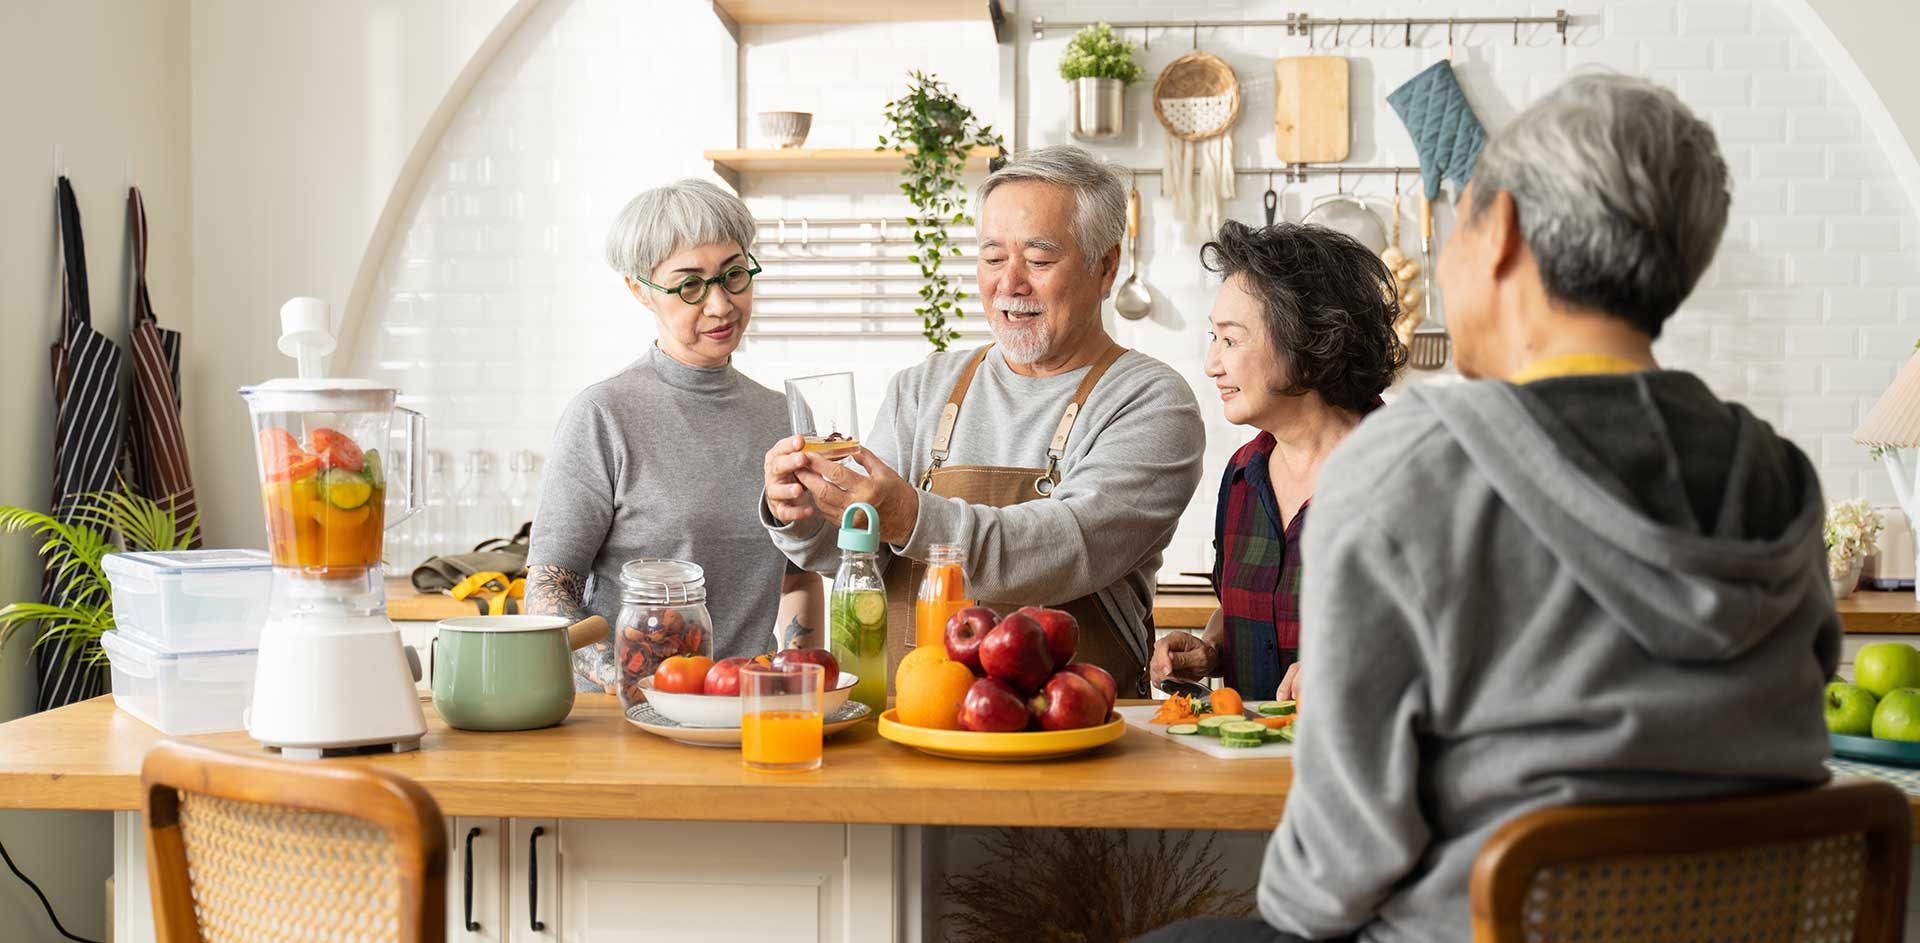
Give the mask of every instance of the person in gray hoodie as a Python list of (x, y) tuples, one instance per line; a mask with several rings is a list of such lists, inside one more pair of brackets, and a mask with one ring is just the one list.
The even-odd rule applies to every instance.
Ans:
[(1259, 876), (1259, 920), (1184, 921), (1146, 940), (1288, 941), (1292, 940), (1463, 941), (1470, 939), (1469, 874), (1476, 855), (1497, 826), (1533, 809), (1564, 804), (1685, 800), (1810, 786), (1826, 780), (1822, 688), (1837, 666), (1841, 631), (1825, 576), (1820, 485), (1806, 455), (1741, 406), (1720, 401), (1697, 376), (1656, 366), (1651, 345), (1711, 261), (1728, 217), (1728, 174), (1711, 130), (1666, 89), (1638, 79), (1599, 73), (1568, 80), (1491, 140), (1458, 204), (1460, 223), (1438, 262), (1459, 372), (1477, 382), (1420, 386), (1370, 418), (1326, 461), (1315, 514), (1338, 525), (1309, 529), (1303, 578), (1302, 701), (1294, 780)]

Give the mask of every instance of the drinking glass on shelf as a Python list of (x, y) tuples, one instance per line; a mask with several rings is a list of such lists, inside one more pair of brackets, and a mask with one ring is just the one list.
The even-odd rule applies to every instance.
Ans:
[(804, 451), (821, 453), (826, 458), (836, 460), (848, 456), (859, 448), (854, 378), (850, 371), (789, 379), (784, 383), (793, 432), (806, 437)]
[(817, 664), (801, 664), (778, 668), (747, 665), (739, 670), (742, 701), (742, 764), (749, 769), (775, 772), (806, 771), (820, 768), (823, 751), (823, 725), (824, 667)]

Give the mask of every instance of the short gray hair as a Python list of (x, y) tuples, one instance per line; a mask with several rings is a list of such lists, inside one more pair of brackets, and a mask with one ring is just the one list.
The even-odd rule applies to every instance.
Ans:
[(1082, 148), (1071, 145), (1056, 145), (1026, 151), (1014, 157), (980, 186), (976, 196), (976, 219), (984, 208), (989, 194), (1000, 185), (1017, 181), (1037, 181), (1068, 187), (1075, 197), (1075, 215), (1070, 227), (1070, 234), (1085, 257), (1088, 270), (1096, 273), (1101, 259), (1120, 242), (1125, 234), (1127, 191), (1119, 171)]
[(1500, 190), (1512, 194), (1521, 232), (1537, 263), (1546, 291), (1556, 300), (1607, 312), (1658, 338), (1665, 319), (1677, 310), (1711, 262), (1726, 227), (1730, 200), (1729, 174), (1712, 130), (1667, 89), (1646, 80), (1606, 71), (1572, 77), (1518, 116), (1486, 145), (1473, 176), (1472, 214), (1481, 213)]
[(651, 279), (653, 270), (676, 252), (698, 246), (720, 243), (737, 243), (743, 252), (751, 251), (758, 233), (753, 214), (739, 198), (706, 180), (689, 178), (641, 192), (624, 207), (610, 228), (605, 245), (606, 264), (627, 277)]

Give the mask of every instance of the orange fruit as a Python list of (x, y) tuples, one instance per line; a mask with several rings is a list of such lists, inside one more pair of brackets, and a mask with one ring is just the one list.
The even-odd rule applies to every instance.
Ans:
[(895, 680), (896, 708), (900, 722), (910, 726), (940, 729), (959, 729), (958, 715), (967, 692), (976, 679), (966, 665), (950, 659), (943, 646), (921, 645), (910, 652), (897, 667)]

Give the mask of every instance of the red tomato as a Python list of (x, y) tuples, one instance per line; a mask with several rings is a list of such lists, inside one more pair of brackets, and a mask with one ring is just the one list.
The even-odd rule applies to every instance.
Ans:
[(662, 692), (696, 694), (703, 693), (705, 679), (714, 664), (713, 660), (704, 656), (681, 655), (668, 658), (661, 663), (653, 675), (654, 687)]
[(313, 451), (325, 466), (353, 472), (360, 472), (364, 466), (364, 455), (362, 449), (347, 436), (332, 429), (322, 428), (313, 431), (310, 437)]
[(261, 430), (258, 436), (261, 469), (269, 481), (285, 481), (313, 474), (320, 468), (320, 461), (317, 457), (302, 450), (294, 437), (284, 429), (270, 428)]

